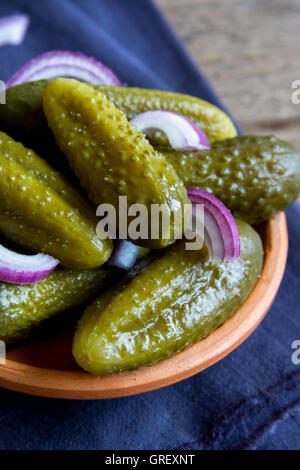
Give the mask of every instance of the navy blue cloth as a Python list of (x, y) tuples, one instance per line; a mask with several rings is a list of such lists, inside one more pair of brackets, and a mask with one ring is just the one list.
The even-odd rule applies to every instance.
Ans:
[[(167, 388), (132, 397), (99, 401), (72, 401), (37, 398), (0, 389), (0, 449), (260, 449), (300, 449), (300, 366), (292, 363), (292, 343), (300, 338), (299, 308), (300, 302), (299, 275), (300, 207), (296, 204), (287, 210), (290, 241), (289, 257), (285, 276), (276, 300), (267, 317), (246, 342), (226, 358), (207, 370), (191, 378)], [(113, 69), (123, 82), (133, 85), (165, 89), (188, 93), (208, 100), (221, 106), (219, 99), (186, 53), (181, 44), (150, 0), (7, 0), (0, 3), (0, 16), (17, 12), (29, 13), (32, 23), (22, 46), (0, 48), (0, 79), (5, 80), (26, 61), (37, 54), (48, 50), (59, 49), (77, 50), (96, 57)]]

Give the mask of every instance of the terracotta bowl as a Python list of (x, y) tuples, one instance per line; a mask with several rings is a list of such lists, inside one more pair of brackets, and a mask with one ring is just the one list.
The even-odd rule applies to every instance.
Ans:
[(96, 399), (126, 396), (148, 391), (169, 385), (189, 377), (207, 368), (224, 357), (242, 343), (260, 323), (268, 311), (275, 297), (284, 273), (288, 247), (288, 239), (285, 213), (278, 213), (270, 222), (261, 225), (258, 229), (263, 241), (265, 253), (264, 265), (262, 275), (250, 296), (234, 316), (205, 339), (168, 359), (151, 366), (143, 367), (136, 371), (124, 373), (103, 377), (99, 377), (88, 374), (78, 368), (71, 355), (72, 331), (57, 335), (46, 340), (14, 349), (8, 352), (5, 366), (0, 364), (0, 386), (17, 391), (41, 396), (74, 399)]

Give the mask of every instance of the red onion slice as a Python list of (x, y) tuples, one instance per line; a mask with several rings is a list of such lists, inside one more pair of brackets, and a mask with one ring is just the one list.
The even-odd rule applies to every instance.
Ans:
[(149, 111), (139, 114), (133, 118), (130, 122), (136, 126), (139, 130), (147, 135), (154, 130), (160, 131), (167, 135), (170, 145), (177, 150), (208, 150), (210, 146), (208, 139), (201, 129), (197, 127), (194, 123), (184, 116), (173, 112), (158, 110), (156, 111)]
[(41, 54), (29, 61), (12, 76), (6, 84), (7, 88), (29, 81), (34, 81), (42, 79), (51, 79), (59, 76), (70, 77), (95, 84), (101, 84), (121, 86), (122, 85), (119, 79), (111, 70), (95, 59), (84, 55), (78, 52), (64, 51), (55, 50)]
[(141, 248), (127, 240), (119, 240), (114, 248), (113, 252), (109, 260), (108, 259), (107, 265), (112, 267), (116, 267), (120, 269), (127, 270), (134, 266), (139, 252)]
[(45, 254), (29, 255), (25, 255), (14, 252), (0, 245), (0, 280), (8, 283), (23, 284), (31, 284), (43, 279), (58, 265), (59, 261)]
[(0, 18), (0, 46), (13, 45), (18, 45), (22, 43), (25, 37), (29, 24), (30, 20), (28, 15), (24, 14), (16, 14)]
[(204, 237), (210, 252), (212, 258), (219, 261), (226, 259), (231, 260), (238, 258), (240, 253), (240, 242), (238, 228), (234, 219), (231, 213), (220, 200), (211, 194), (199, 188), (187, 188), (188, 197), (193, 204), (204, 204)]

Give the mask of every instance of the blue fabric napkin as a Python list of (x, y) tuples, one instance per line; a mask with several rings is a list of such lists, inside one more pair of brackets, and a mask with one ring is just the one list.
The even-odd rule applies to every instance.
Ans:
[[(299, 275), (300, 207), (296, 204), (287, 210), (290, 241), (289, 255), (286, 273), (277, 298), (267, 317), (247, 341), (225, 359), (200, 374), (167, 388), (132, 397), (99, 401), (73, 401), (46, 399), (0, 390), (0, 449), (113, 449), (300, 449), (300, 365), (294, 365), (291, 359), (293, 342), (300, 339), (299, 307), (300, 303)], [(123, 82), (133, 85), (171, 90), (188, 93), (222, 106), (217, 96), (186, 53), (180, 42), (150, 0), (41, 0), (37, 1), (19, 0), (3, 0), (0, 5), (0, 16), (18, 12), (30, 14), (31, 22), (25, 41), (21, 46), (0, 48), (0, 79), (5, 80), (29, 59), (41, 52), (56, 49), (78, 50), (99, 59), (114, 70)]]

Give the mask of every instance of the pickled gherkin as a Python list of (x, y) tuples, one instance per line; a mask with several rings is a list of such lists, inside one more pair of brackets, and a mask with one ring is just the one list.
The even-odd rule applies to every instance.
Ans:
[[(207, 136), (210, 142), (221, 140), (228, 138), (235, 137), (237, 134), (234, 124), (227, 114), (215, 106), (203, 100), (189, 95), (172, 92), (139, 88), (121, 87), (102, 85), (93, 85), (94, 88), (106, 95), (109, 100), (113, 101), (115, 105), (125, 113), (128, 119), (130, 119), (143, 112), (151, 110), (158, 110), (171, 111), (187, 117), (197, 125)], [(150, 138), (153, 142), (164, 144), (166, 141), (166, 137), (157, 133)]]
[[(103, 93), (121, 110), (126, 114), (127, 118), (131, 119), (138, 114), (150, 110), (167, 110), (181, 114), (189, 118), (205, 132), (211, 142), (236, 136), (236, 130), (230, 118), (221, 110), (215, 106), (201, 99), (184, 94), (164, 91), (138, 88), (110, 86), (104, 85), (90, 85), (95, 89)], [(42, 96), (45, 89), (50, 80), (40, 80), (33, 82), (28, 82), (8, 89), (6, 95), (6, 105), (0, 107), (0, 124), (2, 128), (14, 133), (23, 129), (28, 130), (42, 127), (46, 125), (42, 108)], [(158, 143), (166, 143), (165, 137), (156, 135), (154, 140)]]
[(111, 240), (102, 241), (98, 239), (96, 232), (97, 219), (95, 215), (95, 211), (85, 200), (76, 189), (71, 186), (59, 173), (55, 171), (39, 156), (19, 143), (15, 142), (5, 134), (0, 131), (0, 188), (1, 192), (0, 209), (0, 232), (7, 238), (25, 248), (35, 252), (44, 252), (58, 259), (64, 267), (76, 269), (84, 269), (97, 267), (106, 262), (112, 252), (112, 244)]
[(186, 251), (184, 239), (177, 242), (132, 279), (123, 280), (116, 286), (103, 293), (85, 312), (78, 325), (73, 344), (73, 354), (78, 364), (84, 369), (95, 374), (107, 374), (132, 369), (161, 360), (207, 336), (216, 328), (230, 318), (239, 308), (251, 292), (261, 272), (263, 255), (261, 240), (255, 231), (248, 225), (242, 222), (238, 222), (241, 245), (241, 256), (234, 261), (212, 262), (205, 244), (201, 251)]
[(282, 210), (296, 200), (300, 191), (300, 153), (289, 143), (272, 136), (253, 136), (241, 136), (214, 143), (210, 150), (178, 152), (168, 148), (160, 149), (165, 155), (187, 187), (199, 187), (214, 194), (230, 209), (234, 216), (252, 224), (257, 224), (272, 217), (277, 211)]
[[(148, 236), (138, 240), (138, 244), (153, 248), (160, 248), (171, 243), (177, 238), (181, 237), (184, 227), (183, 221), (185, 212), (189, 210), (190, 204), (185, 188), (172, 166), (168, 163), (163, 155), (155, 151), (145, 136), (129, 123), (124, 114), (102, 94), (94, 90), (90, 86), (71, 79), (56, 79), (49, 84), (44, 93), (43, 104), (48, 123), (62, 152), (66, 155), (71, 167), (94, 204), (110, 203), (116, 209), (118, 221), (119, 196), (126, 196), (128, 207), (138, 203), (147, 209), (149, 225)], [(164, 207), (171, 215), (169, 225), (163, 227), (156, 239), (150, 237), (151, 211), (153, 204)]]
[(4, 282), (0, 283), (0, 339), (7, 344), (11, 344), (24, 339), (33, 331), (45, 321), (53, 317), (62, 312), (80, 305), (89, 300), (95, 295), (110, 281), (112, 276), (110, 270), (103, 268), (99, 268), (91, 270), (71, 270), (58, 268), (47, 276), (47, 278), (34, 284), (22, 285), (8, 284)]

